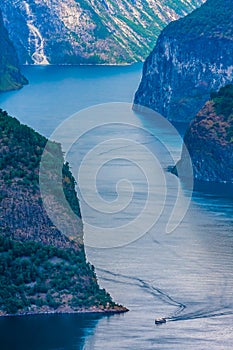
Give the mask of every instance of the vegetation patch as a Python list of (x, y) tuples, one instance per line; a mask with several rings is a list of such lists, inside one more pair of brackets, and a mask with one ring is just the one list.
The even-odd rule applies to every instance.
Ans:
[(233, 85), (231, 84), (230, 84), (223, 87), (217, 92), (212, 92), (211, 94), (211, 98), (214, 103), (214, 107), (216, 114), (224, 117), (224, 121), (227, 123), (226, 130), (226, 140), (232, 143), (233, 141)]
[(93, 306), (107, 308), (115, 306), (109, 294), (98, 286), (96, 277), (93, 266), (86, 262), (84, 251), (77, 252), (73, 249), (61, 249), (51, 246), (44, 246), (39, 243), (31, 241), (21, 242), (15, 241), (5, 234), (1, 233), (0, 238), (0, 310), (4, 313), (11, 314), (34, 311), (44, 308), (44, 310), (51, 310), (64, 309), (76, 311), (80, 309), (87, 309)]

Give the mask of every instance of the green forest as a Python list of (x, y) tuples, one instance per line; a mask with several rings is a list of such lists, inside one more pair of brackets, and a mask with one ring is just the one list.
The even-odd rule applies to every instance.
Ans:
[(28, 311), (46, 306), (55, 310), (60, 306), (65, 305), (69, 306), (74, 310), (84, 309), (94, 305), (98, 307), (103, 306), (114, 306), (111, 297), (104, 289), (100, 289), (97, 283), (93, 267), (86, 262), (84, 253), (78, 252), (72, 249), (61, 249), (51, 246), (44, 246), (41, 244), (33, 241), (21, 242), (14, 241), (7, 237), (6, 233), (1, 233), (0, 238), (0, 309), (10, 314), (14, 314), (21, 310)]
[[(0, 207), (1, 226), (0, 237), (0, 312), (10, 314), (21, 312), (38, 312), (56, 310), (60, 308), (75, 311), (95, 306), (99, 308), (109, 308), (116, 306), (107, 292), (99, 287), (93, 267), (86, 260), (84, 248), (82, 243), (74, 243), (60, 233), (47, 219), (42, 208), (42, 201), (40, 197), (39, 182), (39, 167), (41, 158), (47, 139), (32, 129), (22, 124), (16, 119), (11, 117), (4, 111), (0, 110)], [(63, 182), (63, 190), (66, 198), (77, 217), (81, 217), (79, 203), (75, 189), (75, 181), (70, 171), (68, 163), (63, 164), (63, 156), (61, 146), (54, 142), (49, 142), (47, 150), (49, 150), (47, 159), (55, 168), (61, 165)], [(41, 217), (34, 218), (46, 226), (46, 232), (48, 239), (53, 239), (54, 244), (48, 244), (45, 236), (31, 234), (25, 240), (25, 221), (31, 220), (27, 213), (21, 218), (18, 207), (21, 200), (26, 201), (28, 206), (38, 206)], [(16, 227), (4, 221), (6, 212), (4, 208), (12, 210), (10, 217), (18, 219)], [(13, 199), (13, 204), (10, 208), (7, 203)]]

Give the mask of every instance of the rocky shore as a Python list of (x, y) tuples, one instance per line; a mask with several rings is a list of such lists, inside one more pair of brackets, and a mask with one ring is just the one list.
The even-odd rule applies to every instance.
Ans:
[(12, 314), (7, 313), (2, 311), (0, 311), (0, 317), (26, 316), (39, 315), (44, 315), (57, 314), (61, 315), (66, 314), (101, 314), (105, 315), (114, 314), (120, 314), (128, 312), (130, 310), (123, 306), (119, 305), (115, 305), (114, 307), (107, 307), (107, 308), (103, 306), (101, 307), (97, 307), (93, 306), (93, 307), (87, 309), (83, 308), (79, 308), (81, 309), (75, 311), (68, 307), (63, 308), (59, 308), (56, 310), (47, 307), (33, 310), (24, 311), (20, 311), (16, 313)]

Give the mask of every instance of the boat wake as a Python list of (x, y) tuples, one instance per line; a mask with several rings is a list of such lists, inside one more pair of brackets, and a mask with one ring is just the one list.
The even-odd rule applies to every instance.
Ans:
[(189, 303), (189, 305), (185, 305), (185, 304), (177, 300), (166, 292), (157, 287), (156, 287), (140, 278), (134, 277), (112, 272), (105, 269), (95, 268), (101, 275), (102, 280), (110, 281), (115, 283), (124, 284), (135, 286), (135, 285), (141, 288), (146, 292), (152, 295), (157, 299), (170, 306), (174, 306), (176, 308), (173, 313), (163, 317), (168, 321), (179, 321), (209, 318), (224, 316), (233, 315), (232, 304), (224, 305), (223, 306), (222, 302), (217, 306), (213, 307), (213, 305), (205, 305), (205, 307), (200, 308), (200, 304), (203, 306), (203, 303)]
[[(107, 276), (105, 276), (101, 275), (101, 279), (108, 281), (113, 281), (114, 283), (118, 283), (132, 285), (136, 285), (141, 288), (146, 292), (153, 296), (157, 299), (161, 300), (163, 303), (176, 307), (176, 310), (174, 311), (172, 316), (166, 317), (166, 320), (170, 320), (174, 318), (178, 317), (178, 315), (186, 309), (186, 305), (176, 300), (171, 296), (167, 293), (159, 288), (152, 285), (148, 282), (147, 282), (142, 279), (135, 277), (123, 275), (118, 273), (114, 273), (110, 271), (104, 269), (96, 268), (96, 270), (107, 275)], [(116, 281), (116, 276), (118, 278)], [(111, 277), (115, 277), (115, 278), (111, 278)]]

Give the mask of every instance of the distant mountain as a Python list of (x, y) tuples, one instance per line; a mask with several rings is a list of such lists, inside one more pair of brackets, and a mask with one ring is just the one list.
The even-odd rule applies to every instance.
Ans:
[(115, 304), (108, 293), (99, 287), (93, 267), (86, 260), (83, 242), (83, 232), (79, 204), (75, 190), (75, 182), (67, 164), (63, 165), (63, 187), (64, 194), (74, 212), (75, 222), (72, 217), (67, 216), (62, 201), (54, 195), (56, 188), (56, 170), (58, 164), (63, 164), (63, 156), (61, 146), (53, 142), (49, 143), (46, 156), (52, 170), (46, 176), (49, 182), (49, 188), (54, 188), (54, 192), (49, 193), (45, 200), (49, 201), (54, 213), (64, 222), (73, 223), (69, 226), (70, 230), (66, 236), (56, 228), (49, 218), (43, 206), (39, 185), (39, 169), (41, 156), (46, 143), (47, 139), (26, 126), (22, 125), (15, 119), (8, 116), (6, 112), (0, 111), (0, 315), (11, 314), (67, 312), (93, 311), (98, 312), (107, 311), (122, 312), (127, 310)]
[(143, 70), (143, 76), (138, 90), (135, 96), (135, 104), (145, 106), (157, 111), (169, 119), (176, 121), (190, 121), (209, 98), (211, 90), (217, 91), (220, 87), (232, 82), (233, 80), (233, 5), (232, 0), (207, 0), (207, 2), (186, 17), (171, 23), (165, 28), (159, 37), (156, 46), (145, 62)]
[(17, 50), (21, 65), (26, 63), (33, 64), (88, 64), (105, 63), (114, 64), (141, 61), (147, 56), (153, 47), (162, 28), (169, 22), (187, 14), (206, 0), (82, 0), (51, 0), (47, 1), (29, 0), (7, 0), (0, 3), (4, 16), (4, 21), (10, 36)]
[(9, 38), (7, 31), (3, 24), (2, 15), (0, 11), (0, 92), (5, 91), (17, 89), (22, 87), (22, 85), (27, 83), (27, 81), (20, 72), (17, 54), (14, 48), (12, 43)]
[[(196, 180), (208, 182), (223, 183), (233, 183), (233, 97), (233, 85), (228, 85), (220, 89), (219, 93), (212, 93), (211, 98), (198, 113), (192, 122), (185, 135), (184, 140), (192, 161), (194, 176)], [(183, 152), (180, 162), (177, 165), (178, 173), (185, 174), (188, 160), (185, 156)]]

